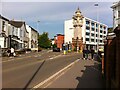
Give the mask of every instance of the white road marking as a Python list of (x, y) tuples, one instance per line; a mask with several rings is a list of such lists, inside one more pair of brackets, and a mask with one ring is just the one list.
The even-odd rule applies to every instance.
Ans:
[(45, 80), (33, 87), (31, 90), (34, 90), (40, 87), (52, 79), (58, 75), (60, 75), (60, 73), (64, 72), (66, 70), (70, 67), (74, 65), (75, 63), (79, 61), (79, 59), (77, 59), (77, 60), (73, 62), (59, 71), (54, 74)]

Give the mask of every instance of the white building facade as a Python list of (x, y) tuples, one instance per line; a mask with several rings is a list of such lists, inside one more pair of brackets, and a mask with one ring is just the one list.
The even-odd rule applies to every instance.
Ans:
[(113, 29), (115, 29), (119, 24), (120, 26), (120, 1), (118, 2), (113, 3), (113, 7), (112, 5), (113, 11)]
[(38, 51), (38, 35), (39, 35), (37, 31), (35, 29), (28, 25), (26, 25), (26, 28), (28, 32), (29, 40), (29, 48), (33, 51)]
[[(82, 32), (83, 44), (85, 44), (88, 49), (93, 48), (97, 50), (97, 46), (98, 44), (100, 48), (101, 47), (104, 45), (104, 41), (103, 43), (105, 36), (106, 38), (107, 32), (107, 25), (101, 23), (86, 17), (83, 17), (83, 24), (81, 28), (82, 28)], [(71, 41), (72, 43), (72, 39), (74, 35), (73, 20), (73, 19), (69, 20), (66, 20), (64, 23), (64, 30), (65, 38), (64, 43), (68, 43), (68, 45)]]
[(29, 46), (28, 42), (29, 40), (28, 35), (28, 31), (27, 33), (25, 22), (21, 21), (15, 21), (11, 20), (13, 21), (9, 21), (10, 26), (9, 29), (9, 35), (11, 40), (8, 41), (10, 41), (10, 45), (12, 45), (9, 47), (12, 47), (16, 49), (24, 48), (28, 48)]
[(7, 44), (8, 38), (8, 26), (9, 20), (6, 18), (0, 15), (0, 47), (3, 48), (7, 48), (8, 46), (8, 42)]

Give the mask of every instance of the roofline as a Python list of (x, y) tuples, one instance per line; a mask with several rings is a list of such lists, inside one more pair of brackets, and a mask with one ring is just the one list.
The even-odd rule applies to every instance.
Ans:
[(120, 1), (118, 2), (113, 3), (113, 7), (112, 5), (111, 8), (116, 8), (114, 7), (120, 6)]
[(109, 26), (98, 21), (91, 19), (87, 17), (83, 17), (87, 19), (88, 19), (97, 23), (105, 26), (107, 27)]
[(5, 20), (8, 21), (10, 20), (4, 17), (0, 14), (0, 18)]
[(57, 34), (58, 37), (58, 35), (65, 36), (63, 34)]
[(33, 28), (33, 27), (28, 25), (32, 30), (38, 33), (38, 31)]

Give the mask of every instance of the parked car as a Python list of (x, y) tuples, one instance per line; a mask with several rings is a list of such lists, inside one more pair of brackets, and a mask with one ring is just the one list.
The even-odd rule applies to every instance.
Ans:
[(53, 48), (53, 52), (60, 52), (60, 48)]

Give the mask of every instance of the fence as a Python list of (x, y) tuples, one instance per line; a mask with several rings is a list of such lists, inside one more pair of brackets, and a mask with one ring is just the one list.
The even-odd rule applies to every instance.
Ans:
[(115, 35), (108, 36), (107, 39), (107, 40), (104, 46), (105, 50), (103, 51), (105, 52), (104, 55), (104, 74), (106, 81), (106, 87), (109, 88), (114, 88), (119, 89), (120, 87), (120, 27), (118, 27), (120, 26), (116, 27), (114, 31)]

